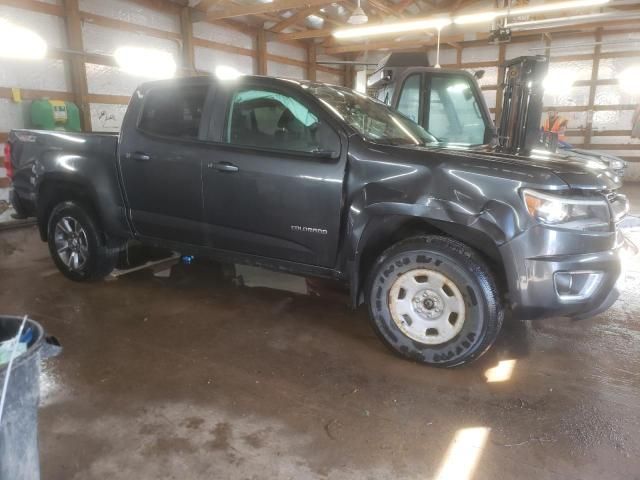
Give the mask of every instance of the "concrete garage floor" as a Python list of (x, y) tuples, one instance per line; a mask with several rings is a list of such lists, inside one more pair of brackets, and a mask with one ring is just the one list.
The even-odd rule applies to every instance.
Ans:
[[(429, 368), (396, 358), (383, 347), (369, 327), (364, 309), (351, 313), (342, 294), (313, 297), (272, 290), (233, 287), (216, 268), (198, 264), (176, 267), (170, 279), (159, 279), (146, 270), (113, 281), (87, 285), (70, 283), (56, 271), (34, 227), (0, 232), (0, 304), (3, 313), (30, 314), (63, 342), (63, 354), (45, 364), (40, 428), (43, 480), (269, 478), (464, 479), (467, 471), (473, 479), (640, 479), (640, 296), (640, 267), (635, 262), (623, 298), (607, 313), (581, 323), (562, 319), (507, 324), (496, 346), (478, 364), (455, 370)], [(498, 365), (514, 367), (509, 380), (488, 384), (485, 371)]]

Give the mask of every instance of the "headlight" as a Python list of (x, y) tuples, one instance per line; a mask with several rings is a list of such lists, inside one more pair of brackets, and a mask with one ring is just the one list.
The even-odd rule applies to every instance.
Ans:
[[(613, 170), (619, 170), (623, 169), (625, 165), (624, 161), (617, 159), (611, 158), (608, 163), (610, 168)], [(603, 160), (607, 160), (604, 158), (603, 156)]]
[(527, 210), (531, 216), (546, 224), (566, 228), (582, 230), (605, 231), (609, 229), (610, 216), (608, 202), (604, 197), (594, 197), (590, 198), (562, 196), (533, 190), (525, 189), (522, 193)]

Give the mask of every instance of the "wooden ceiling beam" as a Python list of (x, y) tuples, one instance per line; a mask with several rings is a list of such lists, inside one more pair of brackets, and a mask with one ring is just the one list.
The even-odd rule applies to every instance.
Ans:
[(306, 7), (326, 5), (333, 2), (325, 0), (275, 0), (270, 3), (260, 3), (248, 5), (231, 5), (221, 10), (212, 10), (207, 13), (207, 20), (215, 20), (250, 15), (254, 15), (277, 12), (281, 11)]
[(289, 17), (281, 21), (269, 29), (270, 31), (274, 32), (279, 33), (286, 29), (304, 21), (308, 16), (313, 14), (319, 11), (320, 6), (312, 6), (310, 7), (302, 8), (300, 9)]
[(331, 36), (335, 30), (335, 28), (324, 28), (322, 29), (310, 29), (297, 32), (287, 33), (281, 33), (275, 36), (279, 41), (288, 41), (295, 40), (316, 38), (327, 37)]

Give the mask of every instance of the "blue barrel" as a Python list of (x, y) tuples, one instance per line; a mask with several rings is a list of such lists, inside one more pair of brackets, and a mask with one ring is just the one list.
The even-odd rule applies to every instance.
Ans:
[[(4, 407), (0, 421), (0, 480), (40, 480), (38, 440), (38, 409), (40, 394), (40, 360), (57, 355), (62, 348), (54, 337), (46, 337), (42, 325), (28, 318), (23, 331), (31, 333), (26, 350), (14, 359), (9, 377)], [(21, 316), (0, 316), (0, 341), (5, 341), (16, 337), (23, 319)], [(4, 384), (9, 363), (5, 363), (0, 366), (0, 392)]]

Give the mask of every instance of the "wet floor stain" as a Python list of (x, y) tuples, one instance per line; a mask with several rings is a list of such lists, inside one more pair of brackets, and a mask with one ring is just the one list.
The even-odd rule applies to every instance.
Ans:
[[(144, 271), (112, 282), (83, 285), (73, 284), (54, 272), (45, 247), (33, 228), (0, 233), (0, 239), (9, 245), (0, 259), (0, 303), (7, 313), (29, 313), (62, 341), (64, 353), (45, 365), (40, 429), (43, 478), (56, 480), (209, 478), (408, 479), (436, 478), (460, 432), (487, 429), (487, 440), (481, 447), (474, 479), (634, 479), (640, 471), (640, 323), (640, 282), (629, 281), (620, 300), (609, 312), (579, 323), (564, 319), (507, 323), (493, 349), (474, 365), (456, 370), (433, 369), (399, 359), (389, 353), (370, 330), (364, 310), (349, 311), (338, 288), (331, 287), (329, 299), (322, 296), (323, 284), (313, 284), (317, 296), (302, 296), (285, 292), (234, 287), (215, 266), (199, 263), (178, 267), (169, 279), (159, 279)], [(486, 370), (511, 360), (513, 370), (507, 382), (487, 383)], [(628, 264), (631, 278), (640, 278), (640, 263), (635, 259)]]

